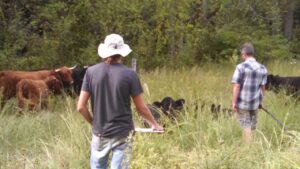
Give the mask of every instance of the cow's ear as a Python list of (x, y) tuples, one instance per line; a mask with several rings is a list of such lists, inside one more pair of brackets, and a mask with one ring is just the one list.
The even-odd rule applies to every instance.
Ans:
[(77, 66), (78, 65), (73, 65), (75, 66), (68, 68), (71, 70), (75, 69)]

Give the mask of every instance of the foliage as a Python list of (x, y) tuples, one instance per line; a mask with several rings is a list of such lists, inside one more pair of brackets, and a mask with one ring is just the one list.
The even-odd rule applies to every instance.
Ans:
[[(62, 65), (83, 65), (96, 63), (98, 59), (97, 52), (97, 45), (103, 41), (106, 35), (113, 32), (121, 34), (134, 51), (125, 62), (129, 64), (131, 58), (138, 58), (139, 66), (146, 69), (165, 66), (175, 67), (180, 66), (195, 65), (210, 62), (226, 62), (236, 53), (243, 42), (249, 41), (254, 43), (258, 58), (266, 61), (274, 59), (286, 59), (299, 54), (299, 37), (300, 4), (295, 0), (277, 0), (267, 1), (255, 0), (251, 1), (239, 0), (187, 0), (183, 1), (165, 0), (149, 0), (145, 1), (131, 0), (103, 0), (99, 1), (89, 0), (75, 1), (61, 0), (50, 0), (32, 1), (28, 0), (18, 1), (11, 1), (5, 0), (0, 2), (0, 56), (2, 61), (0, 69), (25, 69), (50, 68)], [(284, 25), (286, 12), (290, 3), (294, 4), (294, 15), (293, 38), (288, 40), (284, 35)], [(3, 61), (6, 57), (8, 61)]]

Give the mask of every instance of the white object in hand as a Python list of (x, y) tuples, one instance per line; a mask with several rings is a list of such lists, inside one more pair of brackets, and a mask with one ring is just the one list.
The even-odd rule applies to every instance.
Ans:
[(138, 132), (149, 132), (162, 133), (165, 131), (161, 130), (155, 130), (151, 128), (135, 128), (135, 131)]

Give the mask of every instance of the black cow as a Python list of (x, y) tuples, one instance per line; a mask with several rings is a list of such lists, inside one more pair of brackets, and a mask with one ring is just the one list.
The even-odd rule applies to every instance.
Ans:
[(277, 92), (281, 89), (285, 89), (288, 94), (294, 94), (299, 92), (300, 90), (300, 77), (295, 76), (293, 77), (282, 77), (277, 75), (273, 75), (271, 74), (267, 76), (267, 80), (266, 89), (269, 90), (273, 90), (276, 92)]
[(171, 119), (175, 120), (175, 119), (177, 116), (178, 111), (182, 110), (183, 106), (184, 106), (185, 100), (183, 99), (174, 100), (173, 98), (169, 97), (164, 97), (161, 102), (159, 102), (157, 101), (152, 104), (159, 108), (160, 108), (165, 115)]
[[(161, 113), (160, 107), (159, 109), (156, 105), (155, 107), (155, 103), (151, 104), (147, 104), (147, 106), (149, 109), (155, 120), (160, 124), (161, 124), (161, 118), (160, 111)], [(144, 120), (144, 126), (146, 127), (150, 127), (146, 120)]]
[(228, 117), (233, 115), (233, 110), (228, 108), (224, 108), (219, 104), (212, 104), (211, 107), (211, 113), (213, 114), (213, 118), (216, 119), (221, 115), (225, 116), (223, 117)]
[[(147, 105), (155, 119), (160, 123), (161, 122), (160, 119), (161, 117), (160, 112), (167, 116), (167, 117), (173, 121), (175, 121), (179, 111), (182, 110), (185, 102), (185, 100), (183, 99), (174, 100), (173, 98), (169, 97), (165, 97), (161, 100), (163, 101), (158, 101), (152, 102), (154, 103), (150, 105), (150, 104)], [(146, 127), (150, 127), (149, 126), (146, 121), (144, 124)]]
[(203, 111), (210, 110), (211, 113), (213, 117), (213, 119), (216, 119), (221, 116), (226, 117), (232, 116), (233, 114), (233, 110), (229, 108), (225, 108), (223, 105), (216, 103), (214, 103), (210, 101), (199, 100), (194, 104), (192, 106), (192, 110), (195, 111)]
[(74, 93), (78, 96), (80, 93), (81, 89), (84, 76), (88, 67), (89, 66), (85, 66), (82, 68), (75, 68), (72, 73), (73, 83), (74, 81), (73, 86)]

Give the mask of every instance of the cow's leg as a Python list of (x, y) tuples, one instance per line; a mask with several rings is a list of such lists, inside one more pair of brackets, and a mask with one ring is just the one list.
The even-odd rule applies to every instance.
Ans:
[(48, 109), (48, 98), (46, 97), (47, 98), (43, 98), (41, 102), (41, 108), (44, 109)]
[(37, 103), (31, 102), (29, 102), (28, 105), (29, 110), (33, 110), (36, 109), (37, 105)]
[(37, 105), (38, 107), (39, 100), (39, 96), (38, 96), (35, 94), (31, 93), (28, 99), (27, 105), (29, 110), (33, 110), (36, 109)]

